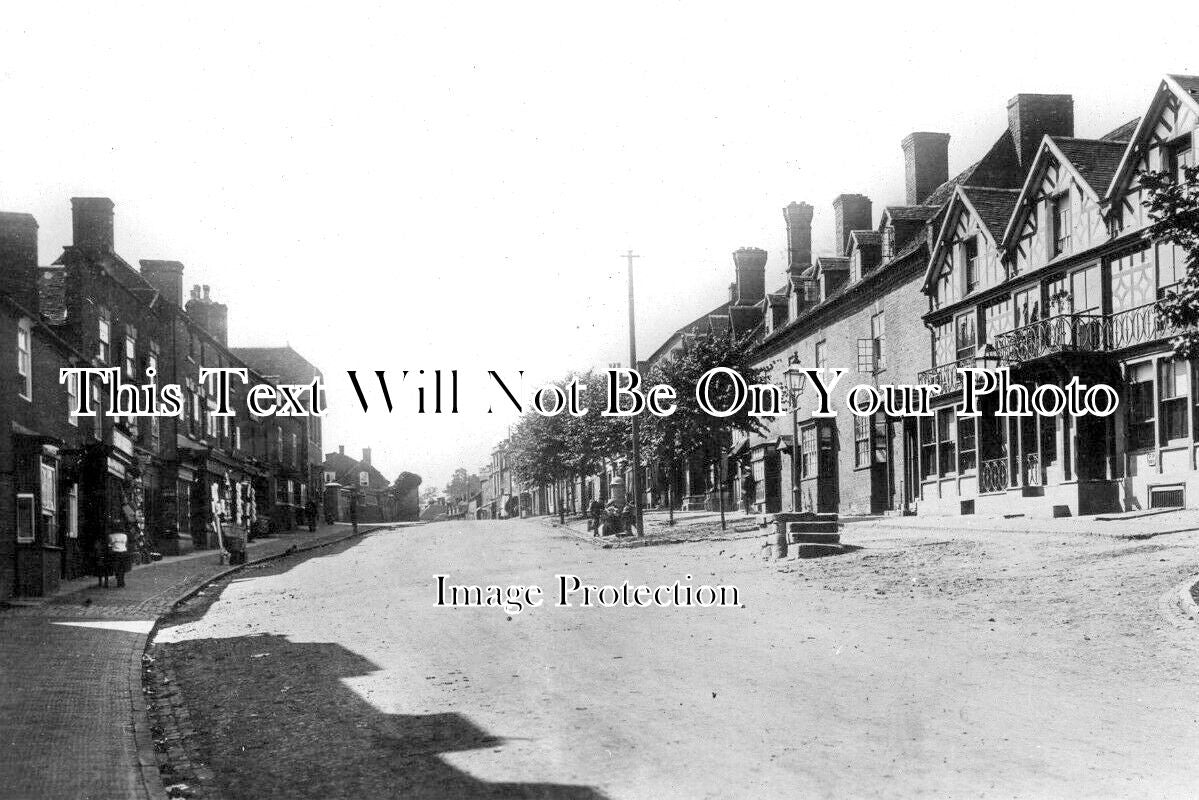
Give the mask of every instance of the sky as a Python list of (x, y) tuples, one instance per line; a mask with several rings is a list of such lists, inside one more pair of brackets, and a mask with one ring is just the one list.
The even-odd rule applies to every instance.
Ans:
[[(531, 388), (573, 370), (628, 361), (625, 251), (636, 250), (638, 353), (647, 356), (675, 329), (722, 302), (733, 275), (731, 253), (742, 245), (766, 248), (769, 288), (781, 284), (786, 263), (782, 208), (793, 199), (814, 205), (814, 251), (832, 252), (832, 199), (843, 192), (868, 194), (876, 210), (903, 200), (902, 138), (914, 129), (950, 132), (950, 174), (976, 161), (1006, 126), (1006, 101), (1018, 92), (1070, 93), (1075, 99), (1076, 136), (1098, 136), (1141, 113), (1165, 72), (1199, 74), (1199, 18), (1192, 3), (1155, 4), (1152, 25), (1130, 24), (1139, 12), (1124, 4), (1081, 14), (1064, 4), (922, 4), (873, 8), (860, 4), (506, 3), (207, 4), (24, 4), (6, 10), (0, 33), (0, 210), (31, 212), (39, 219), (41, 261), (50, 264), (70, 239), (70, 196), (108, 196), (116, 203), (116, 250), (128, 260), (173, 259), (185, 263), (184, 285), (209, 284), (214, 298), (229, 304), (229, 342), (235, 346), (291, 345), (324, 371), (328, 385), (325, 450), (373, 448), (373, 463), (390, 478), (407, 469), (442, 487), (457, 466), (477, 470), (517, 417), (493, 400), (488, 369)], [(460, 371), (459, 415), (416, 413), (420, 370)], [(345, 371), (387, 370), (396, 410), (361, 412)]]

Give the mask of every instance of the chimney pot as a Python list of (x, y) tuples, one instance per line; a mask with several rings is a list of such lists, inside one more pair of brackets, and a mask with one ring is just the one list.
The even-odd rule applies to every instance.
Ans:
[(743, 247), (733, 253), (736, 276), (734, 303), (742, 305), (751, 305), (763, 299), (765, 295), (765, 267), (768, 256), (767, 251), (752, 247)]
[(207, 301), (210, 299), (210, 285), (203, 285), (202, 289), (203, 291), (203, 299)]
[(902, 145), (905, 161), (906, 205), (918, 205), (924, 202), (937, 188), (948, 180), (948, 146), (950, 135), (946, 133), (930, 132), (913, 132), (903, 139)]

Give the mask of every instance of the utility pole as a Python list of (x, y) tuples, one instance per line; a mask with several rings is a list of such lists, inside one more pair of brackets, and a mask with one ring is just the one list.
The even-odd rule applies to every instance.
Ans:
[[(639, 422), (637, 414), (632, 416), (632, 487), (637, 531), (639, 536), (645, 536), (643, 519), (641, 482), (641, 467), (639, 437)], [(638, 364), (636, 352), (634, 290), (633, 259), (640, 257), (629, 249), (623, 257), (627, 260), (628, 286), (629, 340), (629, 364), (631, 369), (638, 370)]]

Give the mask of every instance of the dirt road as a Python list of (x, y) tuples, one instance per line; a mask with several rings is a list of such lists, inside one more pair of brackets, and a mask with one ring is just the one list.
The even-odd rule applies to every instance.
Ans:
[[(216, 775), (215, 787), (223, 797), (644, 797), (1193, 796), (1199, 789), (1199, 630), (1172, 626), (1157, 609), (1161, 593), (1199, 570), (1199, 536), (1183, 534), (1140, 543), (1035, 534), (997, 537), (982, 534), (846, 532), (856, 552), (777, 568), (758, 560), (753, 541), (600, 551), (533, 521), (446, 523), (374, 535), (341, 552), (247, 574), (159, 635), (198, 730), (197, 753)], [(680, 581), (737, 586), (743, 607), (554, 608), (555, 574), (574, 573), (587, 583), (660, 585)], [(541, 585), (549, 596), (544, 606), (512, 614), (496, 608), (437, 608), (436, 574), (458, 584)]]

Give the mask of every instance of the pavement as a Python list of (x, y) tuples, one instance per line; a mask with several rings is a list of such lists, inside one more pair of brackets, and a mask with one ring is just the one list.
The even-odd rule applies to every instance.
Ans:
[[(0, 798), (98, 800), (165, 797), (147, 727), (140, 674), (146, 640), (159, 616), (170, 610), (177, 600), (231, 568), (220, 563), (217, 551), (203, 551), (133, 568), (124, 588), (97, 588), (94, 577), (66, 583), (53, 597), (10, 603), (0, 608), (0, 734)], [(316, 532), (290, 532), (248, 543), (247, 554), (249, 562), (272, 558), (293, 549), (319, 547), (353, 535), (350, 524), (320, 526)], [(386, 526), (360, 525), (360, 533)]]
[[(666, 548), (603, 550), (535, 520), (442, 522), (281, 561), (207, 591), (162, 625), (151, 651), (174, 670), (173, 687), (187, 710), (193, 748), (212, 776), (211, 797), (383, 800), (414, 798), (1033, 797), (1186, 797), (1198, 786), (1199, 622), (1171, 617), (1161, 600), (1199, 575), (1199, 532), (1185, 532), (1144, 541), (1032, 531), (1013, 537), (948, 524), (934, 531), (855, 528), (856, 550), (839, 556), (777, 565), (760, 560), (757, 541), (699, 542)], [(737, 587), (740, 603), (724, 608), (555, 606), (557, 574), (598, 585), (691, 583)], [(436, 574), (461, 585), (541, 585), (549, 596), (543, 606), (520, 609), (437, 606)]]

